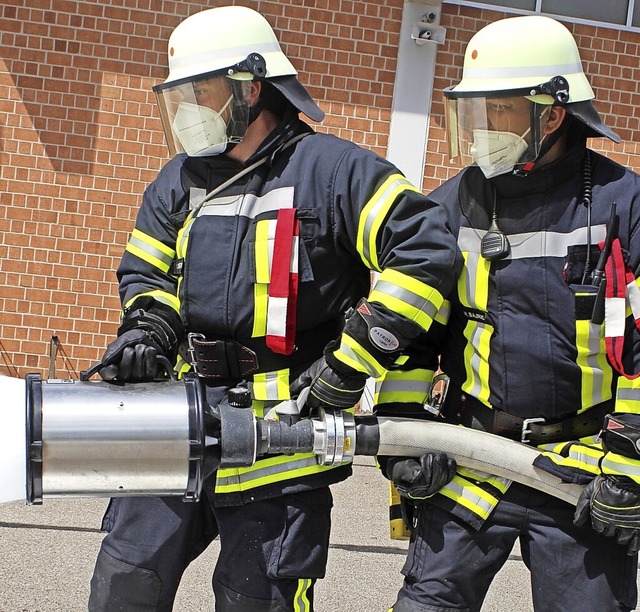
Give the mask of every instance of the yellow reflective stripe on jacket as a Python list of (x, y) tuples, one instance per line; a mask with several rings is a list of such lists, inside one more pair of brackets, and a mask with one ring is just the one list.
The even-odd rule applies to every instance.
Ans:
[(253, 466), (245, 468), (220, 468), (217, 473), (216, 488), (216, 493), (232, 493), (245, 491), (287, 480), (299, 478), (323, 472), (334, 468), (330, 466), (320, 466), (314, 453), (301, 453), (290, 456), (276, 456), (258, 460)]
[(630, 379), (621, 376), (617, 382), (616, 402), (615, 407), (616, 412), (621, 412), (640, 413), (640, 376), (634, 379)]
[(130, 307), (138, 298), (145, 296), (151, 297), (155, 300), (172, 308), (179, 314), (180, 312), (180, 300), (174, 294), (159, 290), (152, 290), (154, 291), (143, 292), (131, 298), (124, 306), (125, 309)]
[(252, 395), (255, 400), (264, 401), (280, 401), (290, 399), (290, 389), (289, 385), (290, 373), (289, 369), (261, 373), (254, 373), (251, 385)]
[(376, 246), (379, 231), (389, 212), (400, 194), (405, 191), (420, 192), (402, 174), (393, 174), (388, 177), (364, 206), (359, 219), (356, 247), (364, 263), (371, 269), (380, 271)]
[(354, 339), (346, 334), (342, 334), (339, 348), (334, 352), (334, 356), (339, 360), (359, 372), (363, 372), (374, 378), (378, 378), (385, 372), (385, 368), (365, 349)]
[(186, 361), (179, 355), (177, 359), (176, 364), (174, 367), (174, 371), (177, 373), (178, 379), (182, 379), (185, 374), (191, 371), (192, 367), (190, 363)]
[(575, 441), (545, 444), (536, 447), (542, 451), (543, 455), (562, 468), (573, 469), (577, 469), (597, 476), (600, 472), (599, 463), (603, 456), (603, 452), (601, 444), (596, 436), (589, 436)]
[(273, 251), (273, 244), (275, 228), (275, 220), (270, 220), (267, 219), (259, 221), (256, 225), (255, 248), (255, 273), (256, 275), (254, 287), (254, 321), (252, 333), (252, 337), (262, 337), (266, 335), (267, 328), (268, 295), (270, 279), (270, 262)]
[(640, 485), (640, 461), (618, 454), (611, 452), (605, 454), (600, 463), (600, 467), (603, 474), (606, 474), (629, 477)]
[(262, 337), (266, 335), (267, 324), (268, 294), (269, 286), (265, 284), (260, 284), (256, 283), (254, 286), (254, 322), (252, 332), (252, 337)]
[[(576, 319), (576, 342), (577, 354), (576, 363), (581, 369), (581, 407), (578, 413), (612, 398), (612, 391), (613, 371), (607, 360), (605, 344), (601, 326), (593, 323), (589, 320)], [(576, 297), (581, 296), (577, 292)]]
[(440, 324), (445, 325), (447, 324), (450, 317), (451, 309), (451, 302), (445, 299), (434, 317), (434, 321)]
[[(487, 405), (490, 393), (489, 382), (489, 364), (490, 340), (493, 333), (493, 326), (487, 322), (468, 320), (465, 326), (464, 335), (467, 341), (464, 352), (465, 356), (464, 360), (466, 373), (465, 380), (461, 387), (464, 392), (471, 395)], [(490, 262), (477, 253), (464, 252), (464, 268), (458, 282), (458, 295), (462, 305), (483, 312), (487, 313)]]
[(186, 255), (189, 236), (190, 231), (195, 219), (192, 211), (179, 231), (177, 236), (176, 243), (176, 255), (179, 259), (183, 259)]
[(477, 470), (467, 467), (457, 467), (457, 473), (471, 481), (475, 481), (477, 485), (483, 483), (497, 489), (500, 493), (504, 494), (511, 484), (511, 480), (510, 480), (493, 475), (483, 471)]
[(511, 481), (496, 477), (491, 477), (483, 481), (479, 479), (470, 480), (462, 476), (458, 473), (451, 482), (440, 489), (437, 494), (448, 498), (467, 509), (484, 520), (490, 515), (492, 511), (499, 501), (499, 498), (481, 487), (482, 483), (495, 487), (502, 492), (506, 491)]
[(137, 229), (133, 229), (125, 250), (137, 257), (166, 273), (168, 272), (173, 262), (175, 255), (175, 251), (161, 242), (149, 235)]
[(385, 403), (418, 403), (423, 404), (427, 401), (432, 382), (434, 375), (434, 371), (426, 369), (414, 369), (410, 370), (391, 370), (386, 372), (379, 378), (375, 382), (374, 405)]
[(369, 302), (378, 302), (395, 312), (420, 325), (425, 331), (429, 329), (434, 318), (442, 306), (444, 298), (437, 290), (422, 282), (399, 271), (391, 269), (384, 269), (378, 278), (368, 298)]
[(298, 579), (298, 583), (293, 603), (293, 612), (310, 612), (312, 609), (311, 604), (309, 600), (308, 593), (314, 582), (312, 579), (302, 578)]

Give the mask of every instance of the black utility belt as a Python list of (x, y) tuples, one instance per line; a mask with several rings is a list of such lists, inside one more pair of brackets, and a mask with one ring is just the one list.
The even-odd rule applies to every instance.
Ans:
[(215, 382), (228, 381), (239, 381), (251, 376), (257, 372), (268, 372), (285, 369), (289, 369), (292, 375), (297, 375), (298, 371), (322, 356), (324, 347), (339, 335), (343, 323), (339, 320), (330, 320), (310, 330), (298, 332), (293, 352), (288, 355), (276, 353), (267, 347), (265, 337), (236, 339), (222, 338), (210, 338), (200, 333), (188, 333), (185, 359), (192, 365), (195, 373), (202, 378)]
[(227, 339), (218, 339), (208, 340), (204, 335), (191, 332), (188, 336), (188, 346), (189, 360), (195, 373), (202, 378), (217, 380), (242, 380), (259, 369), (259, 364), (256, 352), (238, 341)]
[(528, 443), (535, 446), (548, 443), (562, 442), (597, 434), (601, 431), (605, 416), (613, 411), (613, 402), (609, 401), (595, 406), (581, 413), (572, 415), (559, 419), (548, 419), (540, 417), (530, 418), (519, 417), (497, 409), (490, 408), (478, 400), (461, 392), (455, 405), (446, 406), (444, 413), (447, 419), (471, 428), (485, 431), (524, 443)]

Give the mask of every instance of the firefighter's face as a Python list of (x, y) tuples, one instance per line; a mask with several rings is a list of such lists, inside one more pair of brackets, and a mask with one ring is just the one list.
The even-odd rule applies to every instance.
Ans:
[[(211, 77), (213, 78), (202, 79), (193, 83), (193, 89), (195, 97), (195, 101), (198, 105), (207, 107), (214, 111), (219, 112), (227, 103), (232, 93), (230, 85), (226, 77)], [(230, 108), (227, 108), (223, 115), (223, 119), (227, 120), (225, 113), (230, 113)]]
[(499, 132), (509, 132), (521, 136), (530, 128), (530, 118), (531, 102), (522, 96), (516, 97), (499, 98), (487, 99), (486, 105), (487, 119), (487, 129)]

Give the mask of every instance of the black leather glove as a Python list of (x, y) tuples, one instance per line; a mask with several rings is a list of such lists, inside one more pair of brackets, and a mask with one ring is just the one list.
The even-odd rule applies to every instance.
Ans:
[(329, 364), (324, 356), (314, 363), (291, 384), (290, 389), (292, 397), (297, 397), (304, 388), (310, 388), (306, 403), (308, 407), (314, 409), (322, 406), (340, 409), (347, 409), (356, 405), (360, 399), (364, 389), (367, 378), (366, 374), (358, 372), (346, 366), (339, 371), (336, 367)]
[(164, 354), (162, 349), (150, 333), (143, 329), (133, 329), (125, 332), (115, 340), (109, 344), (103, 355), (101, 362), (104, 366), (99, 371), (100, 377), (106, 381), (117, 380), (121, 382), (142, 381), (151, 381), (162, 376), (165, 367), (157, 357)]
[(125, 312), (123, 322), (118, 331), (118, 337), (108, 345), (101, 360), (102, 367), (98, 372), (101, 378), (106, 381), (130, 382), (149, 381), (160, 378), (166, 377), (168, 369), (176, 358), (177, 346), (184, 336), (182, 324), (176, 312), (171, 308), (157, 302), (151, 298), (141, 298), (135, 302), (133, 306)]
[(592, 528), (597, 532), (607, 537), (613, 537), (620, 545), (626, 545), (628, 554), (633, 555), (637, 553), (640, 547), (640, 486), (627, 477), (608, 475), (599, 475), (587, 485), (579, 498), (574, 516), (574, 524), (578, 526), (586, 525), (590, 518)]
[(423, 502), (452, 480), (457, 468), (456, 460), (448, 457), (445, 453), (426, 453), (416, 459), (409, 458), (393, 457), (387, 461), (384, 472), (388, 479), (392, 481), (401, 495), (416, 502)]

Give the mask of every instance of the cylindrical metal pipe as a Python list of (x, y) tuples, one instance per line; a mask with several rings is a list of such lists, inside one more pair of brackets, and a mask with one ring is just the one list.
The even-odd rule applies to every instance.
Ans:
[[(20, 434), (26, 428), (27, 499), (28, 503), (40, 503), (43, 497), (83, 496), (92, 497), (139, 495), (183, 495), (186, 500), (197, 499), (201, 489), (206, 438), (203, 390), (197, 377), (188, 377), (182, 382), (142, 383), (119, 385), (94, 381), (51, 380), (43, 381), (36, 375), (28, 375), (24, 394), (17, 388), (24, 383), (0, 377), (0, 394), (8, 403), (10, 439), (21, 438), (15, 445), (3, 444), (0, 464), (5, 472), (19, 462), (25, 446)], [(251, 409), (220, 410), (222, 465), (251, 465), (262, 453), (314, 452), (323, 466), (352, 461), (353, 455), (418, 456), (426, 452), (446, 452), (462, 466), (522, 483), (574, 504), (583, 490), (579, 485), (562, 483), (558, 478), (534, 467), (533, 462), (540, 453), (534, 448), (487, 433), (431, 421), (386, 417), (355, 418), (348, 412), (321, 411), (313, 420), (293, 424), (257, 421)], [(17, 478), (7, 480), (3, 476), (8, 493), (0, 501), (16, 500)]]
[(200, 388), (194, 381), (119, 385), (88, 381), (54, 380), (40, 381), (39, 377), (31, 375), (27, 377), (28, 460), (27, 475), (28, 503), (40, 503), (42, 497), (80, 496), (89, 497), (146, 495), (184, 495), (186, 500), (197, 499), (201, 488), (201, 464), (204, 452), (204, 434)]

